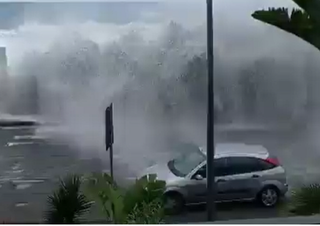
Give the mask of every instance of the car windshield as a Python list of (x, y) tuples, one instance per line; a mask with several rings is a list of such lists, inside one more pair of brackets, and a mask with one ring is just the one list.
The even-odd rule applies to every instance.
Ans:
[(201, 163), (206, 159), (205, 155), (200, 151), (199, 147), (195, 147), (184, 151), (184, 153), (179, 156), (168, 163), (169, 168), (175, 175), (183, 177), (187, 176), (187, 175)]

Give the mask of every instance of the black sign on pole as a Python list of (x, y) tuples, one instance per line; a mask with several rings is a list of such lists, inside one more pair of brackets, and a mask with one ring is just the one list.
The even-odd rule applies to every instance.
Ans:
[(113, 144), (114, 140), (113, 121), (113, 105), (112, 103), (106, 108), (105, 113), (105, 141), (106, 151), (110, 150), (109, 151), (110, 161), (110, 175), (113, 180)]

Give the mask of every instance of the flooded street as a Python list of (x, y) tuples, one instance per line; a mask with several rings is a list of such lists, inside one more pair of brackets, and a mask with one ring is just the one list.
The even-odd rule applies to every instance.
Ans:
[[(47, 141), (30, 139), (34, 132), (34, 129), (0, 129), (1, 137), (0, 141), (2, 146), (0, 154), (0, 197), (1, 201), (0, 212), (0, 219), (17, 219), (23, 219), (23, 221), (37, 221), (41, 220), (45, 206), (47, 197), (56, 186), (59, 178), (72, 173), (83, 174), (95, 171), (107, 170), (109, 168), (98, 159), (80, 159), (76, 152), (72, 150), (65, 145), (59, 144), (53, 144)], [(256, 144), (262, 144), (266, 146), (272, 154), (276, 154), (279, 158), (287, 171), (290, 186), (296, 186), (302, 182), (311, 181), (316, 178), (320, 168), (317, 164), (319, 157), (315, 144), (306, 140), (301, 139), (302, 135), (288, 130), (278, 131), (272, 131), (252, 130), (248, 131), (238, 130), (232, 131), (216, 131), (216, 140), (219, 142), (242, 142)], [(277, 215), (277, 210), (263, 210), (249, 206), (243, 210), (243, 207), (237, 209), (238, 204), (222, 208), (221, 219), (229, 219), (263, 217), (272, 217)], [(202, 221), (203, 212), (191, 212), (181, 216), (174, 217), (172, 221), (177, 221), (181, 222), (190, 221)], [(119, 169), (123, 170), (124, 165), (116, 164), (115, 169), (115, 173), (120, 180)], [(109, 158), (106, 152), (105, 158)]]

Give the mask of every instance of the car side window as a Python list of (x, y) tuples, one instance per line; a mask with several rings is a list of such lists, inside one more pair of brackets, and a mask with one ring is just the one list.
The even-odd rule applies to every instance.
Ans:
[[(228, 171), (227, 168), (226, 159), (224, 158), (218, 158), (220, 159), (215, 159), (214, 166), (214, 170), (215, 176), (222, 176), (226, 175)], [(200, 168), (197, 172), (196, 174), (198, 174), (202, 176), (203, 178), (207, 178), (207, 166), (206, 164)]]
[(227, 175), (229, 170), (228, 171), (228, 167), (227, 163), (226, 158), (218, 158), (220, 159), (215, 159), (214, 168), (215, 172), (215, 176), (220, 177), (218, 176), (223, 176)]
[(197, 172), (196, 174), (200, 175), (204, 178), (206, 178), (206, 173), (207, 175), (206, 170), (206, 164), (200, 168)]
[(228, 172), (229, 170), (228, 174), (231, 175), (247, 173), (256, 172), (265, 170), (265, 168), (266, 166), (262, 164), (261, 160), (251, 157), (229, 157), (227, 158)]

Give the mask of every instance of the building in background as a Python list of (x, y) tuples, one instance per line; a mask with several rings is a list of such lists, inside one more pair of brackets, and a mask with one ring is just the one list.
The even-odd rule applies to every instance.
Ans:
[(8, 65), (7, 61), (6, 48), (4, 47), (0, 47), (0, 114), (2, 111), (2, 113), (6, 111), (8, 94)]
[(6, 48), (4, 47), (0, 47), (0, 68), (2, 69), (6, 69), (7, 67), (7, 63)]

